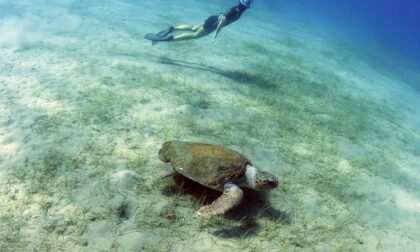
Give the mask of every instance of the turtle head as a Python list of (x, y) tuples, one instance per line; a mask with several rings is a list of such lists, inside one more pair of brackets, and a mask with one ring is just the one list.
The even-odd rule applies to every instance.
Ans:
[(262, 171), (260, 171), (256, 173), (255, 184), (255, 188), (258, 190), (266, 190), (273, 189), (278, 187), (278, 181), (276, 177), (270, 173)]
[(278, 184), (278, 180), (273, 174), (266, 172), (262, 171), (258, 171), (254, 166), (248, 164), (246, 172), (246, 176), (249, 187), (250, 187), (256, 190), (267, 190), (277, 188), (279, 183)]

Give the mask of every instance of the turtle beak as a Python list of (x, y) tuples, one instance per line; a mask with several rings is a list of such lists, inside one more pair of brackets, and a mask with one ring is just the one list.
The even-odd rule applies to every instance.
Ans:
[(277, 179), (276, 178), (272, 178), (271, 180), (271, 177), (268, 181), (268, 187), (273, 189), (278, 187), (278, 183), (279, 184)]

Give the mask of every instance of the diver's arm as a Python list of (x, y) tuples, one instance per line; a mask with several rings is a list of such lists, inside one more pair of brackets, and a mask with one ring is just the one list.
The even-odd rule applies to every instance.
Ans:
[(213, 38), (212, 42), (216, 42), (215, 41), (219, 33), (224, 25), (224, 24), (226, 21), (226, 17), (224, 16), (222, 16), (221, 20), (220, 20), (215, 32), (214, 38)]

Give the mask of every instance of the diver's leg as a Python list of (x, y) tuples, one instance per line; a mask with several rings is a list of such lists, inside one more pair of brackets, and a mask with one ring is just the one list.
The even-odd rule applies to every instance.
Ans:
[(176, 36), (167, 34), (166, 36), (162, 36), (159, 34), (152, 34), (150, 33), (145, 35), (145, 38), (152, 41), (152, 45), (154, 45), (159, 42), (168, 41), (178, 41), (195, 39), (200, 38), (209, 34), (209, 33), (205, 31), (203, 25), (198, 25), (200, 26), (194, 26), (195, 31), (181, 34)]
[(205, 31), (202, 25), (200, 25), (197, 29), (196, 31), (189, 33), (184, 33), (173, 37), (173, 39), (169, 41), (177, 41), (188, 40), (200, 38), (206, 35), (208, 35)]
[(175, 26), (174, 29), (176, 31), (194, 31), (194, 29), (192, 29), (196, 26), (194, 25), (178, 25), (180, 26)]
[(203, 24), (198, 24), (196, 25), (182, 25), (176, 26), (174, 27), (174, 31), (197, 31), (201, 26), (202, 28)]
[(193, 32), (194, 31), (198, 31), (201, 27), (202, 28), (204, 24), (199, 24), (192, 27)]

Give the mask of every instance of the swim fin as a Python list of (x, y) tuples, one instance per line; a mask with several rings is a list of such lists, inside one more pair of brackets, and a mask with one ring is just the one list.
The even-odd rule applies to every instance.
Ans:
[(171, 26), (166, 29), (156, 34), (159, 36), (160, 36), (164, 37), (168, 35), (174, 31), (174, 27), (172, 26)]
[(173, 39), (173, 35), (159, 36), (158, 34), (154, 34), (150, 33), (144, 36), (145, 39), (151, 40), (153, 45), (157, 43), (158, 42), (169, 41)]
[(157, 33), (157, 34), (150, 33), (145, 35), (144, 38), (152, 41), (152, 45), (156, 45), (159, 41), (168, 41), (172, 39), (174, 37), (172, 36), (167, 36), (172, 33), (175, 29), (173, 26), (169, 26), (169, 27), (162, 31)]

